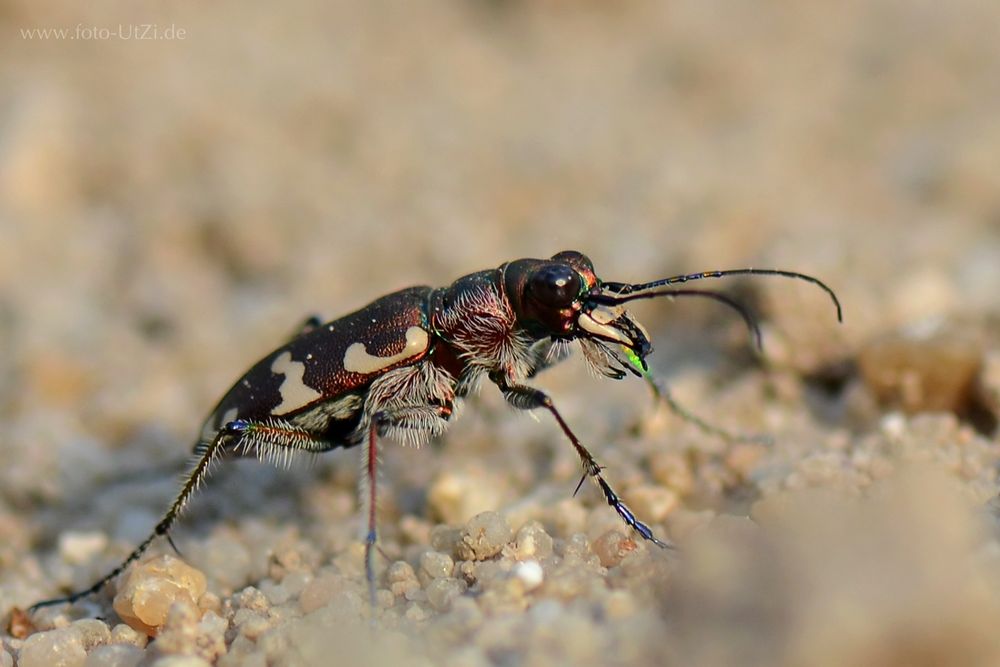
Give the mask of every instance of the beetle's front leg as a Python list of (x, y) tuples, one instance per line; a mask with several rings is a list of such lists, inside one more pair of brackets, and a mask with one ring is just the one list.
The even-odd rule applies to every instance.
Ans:
[(508, 403), (517, 409), (524, 410), (543, 408), (550, 412), (581, 458), (585, 472), (576, 489), (575, 494), (588, 476), (594, 479), (604, 495), (608, 504), (617, 512), (624, 522), (645, 539), (663, 548), (672, 548), (672, 545), (657, 538), (650, 527), (638, 519), (619, 497), (602, 475), (602, 467), (570, 428), (556, 408), (551, 398), (544, 392), (536, 388), (511, 382), (504, 373), (495, 372), (490, 374), (490, 379), (498, 386)]

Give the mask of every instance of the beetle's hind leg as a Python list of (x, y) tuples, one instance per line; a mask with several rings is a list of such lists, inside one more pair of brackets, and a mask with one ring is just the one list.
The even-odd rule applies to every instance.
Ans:
[(544, 408), (550, 412), (575, 449), (583, 464), (584, 474), (576, 488), (575, 494), (587, 477), (592, 478), (603, 493), (607, 502), (627, 525), (636, 531), (640, 536), (662, 548), (673, 548), (671, 544), (657, 538), (650, 527), (637, 518), (621, 499), (602, 475), (603, 468), (569, 427), (549, 396), (541, 390), (528, 386), (511, 383), (505, 376), (499, 373), (492, 373), (489, 378), (499, 387), (508, 403), (517, 409), (526, 410)]
[(728, 444), (741, 442), (769, 445), (773, 444), (773, 437), (767, 434), (734, 432), (715, 425), (698, 416), (676, 401), (666, 384), (647, 372), (643, 376), (657, 400), (662, 400), (673, 413), (683, 420), (693, 425), (707, 435), (719, 438)]
[(211, 441), (199, 444), (195, 448), (197, 460), (186, 476), (178, 494), (151, 534), (142, 542), (113, 570), (89, 587), (66, 596), (37, 602), (30, 607), (31, 612), (40, 608), (66, 603), (72, 603), (98, 592), (140, 558), (158, 537), (165, 536), (173, 547), (169, 533), (191, 498), (210, 473), (212, 466), (227, 450), (234, 450), (240, 447), (256, 447), (261, 453), (265, 449), (276, 452), (285, 449), (316, 452), (324, 451), (338, 446), (308, 432), (289, 426), (282, 428), (271, 422), (261, 422), (238, 419), (230, 422), (216, 433)]

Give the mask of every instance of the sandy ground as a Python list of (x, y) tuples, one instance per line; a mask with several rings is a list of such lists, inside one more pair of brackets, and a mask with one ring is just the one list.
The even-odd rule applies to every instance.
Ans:
[[(1000, 546), (996, 518), (1000, 389), (1000, 7), (991, 3), (876, 0), (827, 3), (480, 1), (428, 3), (136, 3), (3, 1), (0, 19), (0, 665), (308, 665), (312, 664), (597, 665), (833, 665), (998, 664), (1000, 658)], [(174, 494), (175, 477), (209, 408), (248, 365), (274, 348), (311, 312), (333, 318), (407, 284), (440, 284), (513, 258), (547, 256), (569, 247), (588, 253), (606, 280), (639, 281), (703, 269), (767, 265), (819, 275), (838, 291), (846, 312), (841, 326), (822, 293), (803, 283), (766, 278), (726, 283), (762, 320), (766, 355), (754, 356), (739, 318), (712, 303), (652, 303), (635, 307), (654, 339), (653, 367), (687, 407), (723, 428), (772, 436), (772, 444), (727, 444), (656, 406), (640, 382), (591, 379), (578, 358), (538, 378), (607, 468), (606, 474), (640, 515), (680, 547), (669, 554), (635, 541), (592, 487), (572, 496), (580, 467), (552, 420), (512, 414), (488, 387), (440, 442), (420, 451), (389, 445), (383, 461), (377, 634), (370, 634), (360, 555), (356, 451), (338, 452), (286, 472), (243, 461), (224, 465), (197, 498), (174, 536), (184, 561), (166, 563), (157, 640), (147, 643), (140, 621), (123, 624), (110, 595), (24, 617), (31, 602), (92, 583), (146, 535)]]

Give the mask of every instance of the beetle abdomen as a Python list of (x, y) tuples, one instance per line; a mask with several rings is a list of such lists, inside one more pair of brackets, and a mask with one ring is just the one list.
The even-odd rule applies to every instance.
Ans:
[(210, 439), (218, 430), (234, 419), (260, 420), (273, 417), (280, 418), (314, 433), (346, 436), (357, 423), (364, 391), (375, 379), (400, 366), (413, 364), (428, 354), (433, 338), (426, 313), (431, 288), (422, 286), (405, 289), (383, 297), (355, 312), (317, 327), (294, 339), (258, 362), (229, 390), (205, 422), (201, 440)]

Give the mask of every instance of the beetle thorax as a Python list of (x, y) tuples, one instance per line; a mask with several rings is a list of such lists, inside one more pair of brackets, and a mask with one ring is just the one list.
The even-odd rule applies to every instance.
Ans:
[(476, 374), (501, 371), (515, 378), (525, 378), (530, 371), (532, 355), (530, 350), (534, 340), (519, 328), (516, 316), (508, 300), (495, 281), (488, 280), (458, 281), (443, 292), (441, 306), (435, 321), (438, 334), (453, 347), (469, 372)]

